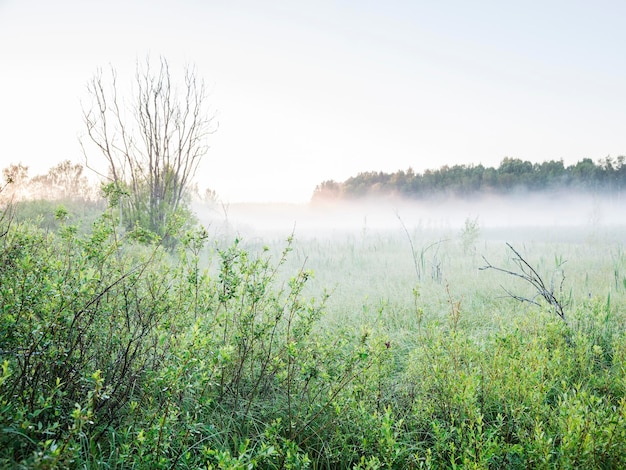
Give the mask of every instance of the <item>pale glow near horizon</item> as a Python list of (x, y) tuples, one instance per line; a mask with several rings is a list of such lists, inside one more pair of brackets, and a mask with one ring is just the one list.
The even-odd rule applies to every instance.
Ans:
[(210, 103), (221, 126), (210, 142), (211, 148), (196, 177), (201, 188), (214, 188), (225, 201), (308, 201), (316, 185), (327, 179), (343, 180), (362, 171), (394, 171), (411, 167), (417, 171), (460, 163), (496, 165), (506, 156), (536, 161), (563, 159), (566, 163), (626, 154), (626, 57), (622, 51), (626, 33), (620, 21), (626, 16), (626, 3), (609, 1), (589, 2), (532, 1), (513, 6), (494, 1), (410, 2), (317, 2), (308, 7), (292, 2), (165, 1), (101, 2), (23, 0), (0, 0), (0, 134), (0, 168), (19, 161), (31, 167), (31, 177), (66, 159), (82, 161), (77, 135), (83, 132), (80, 102), (87, 100), (85, 85), (98, 68), (113, 65), (130, 84), (135, 61), (149, 55), (167, 57), (173, 69), (192, 62), (211, 89)]

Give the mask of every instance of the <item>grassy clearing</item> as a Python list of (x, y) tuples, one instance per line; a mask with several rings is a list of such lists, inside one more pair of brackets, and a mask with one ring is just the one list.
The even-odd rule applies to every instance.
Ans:
[[(176, 254), (165, 253), (158, 245), (140, 245), (128, 234), (119, 233), (114, 212), (106, 212), (92, 224), (80, 227), (61, 216), (52, 229), (5, 217), (0, 232), (0, 355), (0, 462), (3, 467), (44, 468), (616, 468), (626, 466), (626, 334), (626, 258), (621, 229), (568, 229), (563, 235), (547, 228), (512, 232), (410, 228), (385, 231), (362, 230), (337, 237), (242, 238), (196, 230), (185, 234)], [(521, 280), (491, 271), (479, 271), (486, 258), (495, 265), (511, 267), (511, 255), (503, 240), (510, 241), (546, 279), (565, 260), (564, 302), (567, 314), (566, 324), (549, 309), (509, 299), (502, 288), (530, 298), (534, 293)]]

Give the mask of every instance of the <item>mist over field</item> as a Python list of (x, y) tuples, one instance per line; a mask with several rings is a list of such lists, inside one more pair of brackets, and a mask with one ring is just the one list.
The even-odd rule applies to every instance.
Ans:
[[(293, 455), (303, 463), (289, 468), (418, 468), (417, 462), (434, 462), (428, 468), (626, 468), (626, 336), (626, 219), (619, 190), (606, 195), (543, 191), (467, 198), (377, 199), (337, 202), (330, 199), (303, 204), (251, 204), (195, 203), (180, 213), (183, 224), (177, 232), (163, 218), (150, 225), (141, 205), (134, 212), (119, 195), (108, 203), (71, 198), (84, 192), (41, 185), (60, 173), (81, 176), (76, 167), (65, 165), (19, 189), (46, 189), (52, 200), (19, 200), (14, 211), (0, 212), (0, 309), (5, 327), (0, 329), (0, 401), (7, 404), (0, 428), (0, 469), (20, 458), (24, 468), (40, 468), (39, 462), (58, 461), (54, 468), (75, 468), (78, 460), (113, 469), (134, 459), (138, 468), (191, 467), (241, 468), (242, 459), (250, 460), (249, 468), (284, 468), (283, 455)], [(222, 433), (234, 442), (254, 442), (252, 450), (223, 443)], [(472, 456), (466, 449), (485, 449), (488, 435), (490, 450)], [(100, 442), (114, 450), (100, 456)], [(379, 456), (395, 456), (382, 466)], [(15, 440), (14, 429), (29, 439)], [(191, 451), (201, 441), (203, 451)], [(217, 201), (212, 192), (203, 199)]]
[(481, 229), (534, 228), (563, 228), (574, 227), (595, 230), (605, 227), (626, 225), (626, 213), (621, 209), (622, 201), (621, 196), (606, 196), (560, 192), (552, 194), (525, 193), (512, 196), (484, 196), (464, 199), (452, 198), (433, 200), (368, 200), (331, 202), (327, 201), (304, 204), (266, 204), (194, 205), (194, 210), (202, 224), (214, 227), (225, 227), (243, 236), (289, 235), (293, 230), (297, 237), (322, 236), (359, 232), (385, 232), (401, 230), (403, 225), (411, 229), (418, 228), (428, 230), (460, 230), (467, 220), (477, 220)]

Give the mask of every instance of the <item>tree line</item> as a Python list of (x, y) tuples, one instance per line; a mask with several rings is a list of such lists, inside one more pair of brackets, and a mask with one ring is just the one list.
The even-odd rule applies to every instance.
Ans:
[(90, 183), (84, 173), (83, 165), (66, 160), (48, 169), (47, 173), (29, 177), (29, 167), (21, 163), (10, 165), (2, 169), (2, 182), (0, 186), (0, 206), (4, 206), (11, 201), (16, 202), (34, 200), (67, 201), (96, 202), (102, 198), (98, 186)]
[(566, 167), (562, 160), (553, 160), (537, 163), (515, 158), (504, 158), (498, 167), (486, 167), (482, 165), (445, 165), (435, 170), (426, 170), (422, 173), (415, 172), (412, 168), (391, 173), (381, 172), (363, 172), (342, 182), (331, 180), (324, 181), (315, 188), (312, 199), (319, 200), (356, 199), (366, 197), (401, 197), (417, 199), (442, 196), (467, 197), (485, 194), (498, 194), (503, 195), (526, 191), (541, 192), (549, 192), (563, 190), (615, 193), (620, 192), (626, 187), (626, 157), (620, 156), (615, 159), (607, 157), (596, 162), (588, 158), (583, 159), (572, 165)]

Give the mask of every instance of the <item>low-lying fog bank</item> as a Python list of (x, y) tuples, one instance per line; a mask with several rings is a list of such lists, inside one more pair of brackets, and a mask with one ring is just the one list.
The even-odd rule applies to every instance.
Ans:
[(526, 194), (514, 197), (490, 197), (420, 201), (395, 200), (389, 201), (331, 202), (304, 204), (265, 204), (195, 205), (194, 210), (202, 224), (214, 227), (221, 227), (245, 236), (287, 236), (294, 230), (297, 237), (330, 235), (354, 232), (398, 231), (404, 225), (409, 229), (420, 228), (426, 230), (460, 230), (468, 220), (477, 220), (481, 229), (496, 229), (534, 227), (585, 227), (590, 229), (608, 226), (626, 226), (626, 213), (623, 209), (624, 201), (620, 198), (582, 194), (560, 193), (549, 195)]

